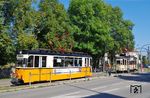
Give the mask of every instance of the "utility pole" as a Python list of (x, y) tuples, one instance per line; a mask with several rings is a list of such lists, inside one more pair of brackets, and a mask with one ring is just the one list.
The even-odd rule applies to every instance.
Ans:
[(150, 52), (149, 47), (148, 45), (147, 55), (148, 61), (148, 65), (150, 62)]

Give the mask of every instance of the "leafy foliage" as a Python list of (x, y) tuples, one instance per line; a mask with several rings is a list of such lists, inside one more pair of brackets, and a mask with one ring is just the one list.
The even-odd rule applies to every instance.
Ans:
[(118, 6), (113, 8), (111, 5), (106, 4), (104, 1), (100, 0), (71, 0), (70, 7), (69, 5), (68, 13), (72, 22), (72, 23), (76, 28), (75, 27), (76, 32), (74, 34), (75, 45), (74, 50), (82, 51), (90, 53), (93, 57), (94, 63), (94, 65), (97, 65), (99, 61), (99, 59), (103, 57), (104, 55), (104, 53), (109, 53), (109, 56), (112, 62), (115, 55), (115, 54), (123, 52), (124, 49), (133, 50), (134, 48), (134, 37), (132, 33), (133, 24), (131, 21), (123, 19), (123, 14)]
[(7, 62), (11, 62), (13, 59), (14, 52), (14, 48), (10, 35), (8, 30), (9, 26), (8, 24), (5, 24), (4, 19), (5, 19), (3, 11), (2, 11), (4, 7), (4, 3), (7, 1), (2, 1), (4, 0), (0, 1), (0, 57), (1, 55), (0, 61), (0, 65), (3, 65), (7, 63)]
[(134, 40), (134, 38), (131, 31), (133, 26), (132, 22), (123, 19), (123, 18), (121, 10), (117, 7), (113, 8), (112, 6), (105, 3), (101, 0), (71, 0), (71, 1), (68, 12), (71, 20), (73, 24), (77, 27), (76, 32), (77, 33), (74, 33), (76, 44), (75, 49), (87, 52), (89, 52), (94, 55), (99, 55), (103, 56), (105, 52), (112, 52), (114, 53), (121, 52), (120, 50), (123, 48), (128, 48), (126, 47), (133, 49), (134, 43), (133, 38)]
[(63, 5), (61, 4), (56, 0), (42, 0), (40, 3), (39, 9), (38, 14), (39, 12), (39, 19), (40, 21), (37, 28), (38, 32), (37, 30), (38, 33), (36, 34), (38, 39), (40, 43), (41, 48), (50, 48), (51, 50), (66, 51), (71, 51), (71, 50), (73, 46), (73, 42), (72, 29), (69, 18), (65, 10)]
[(103, 55), (103, 53), (107, 51), (113, 47), (113, 40), (109, 33), (110, 32), (110, 28), (105, 18), (106, 18), (107, 10), (107, 6), (103, 1), (99, 0), (72, 0), (68, 11), (73, 24), (76, 25), (79, 31), (78, 31), (75, 33), (74, 33), (76, 44), (76, 49), (80, 49), (82, 52), (82, 50), (86, 52), (90, 52), (90, 54), (97, 55)]

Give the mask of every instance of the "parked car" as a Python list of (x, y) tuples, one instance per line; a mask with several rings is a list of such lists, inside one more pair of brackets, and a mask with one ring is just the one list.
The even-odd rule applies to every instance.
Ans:
[(146, 68), (150, 68), (150, 64), (144, 64), (144, 66), (142, 67)]

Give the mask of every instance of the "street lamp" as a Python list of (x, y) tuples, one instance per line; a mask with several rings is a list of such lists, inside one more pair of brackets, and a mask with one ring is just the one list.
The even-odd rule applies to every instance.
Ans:
[[(136, 48), (135, 52), (138, 54), (138, 57), (137, 57), (137, 63), (138, 63), (138, 65), (140, 65), (141, 64), (141, 59), (142, 59), (142, 52), (147, 52), (148, 53), (149, 49), (146, 48), (143, 48), (141, 49), (141, 47)], [(144, 49), (144, 50), (143, 49)], [(143, 51), (142, 50), (143, 50)], [(146, 50), (146, 51), (145, 51)], [(138, 67), (139, 67), (139, 66)]]
[[(142, 61), (143, 63), (142, 58), (142, 52), (141, 54), (142, 50), (142, 49), (146, 49), (143, 47), (148, 46), (150, 46), (150, 44), (147, 44), (143, 45), (140, 49), (141, 62), (141, 67), (140, 65), (141, 69), (141, 73), (143, 70), (142, 71), (143, 66)], [(149, 52), (149, 51), (148, 50), (148, 52)]]

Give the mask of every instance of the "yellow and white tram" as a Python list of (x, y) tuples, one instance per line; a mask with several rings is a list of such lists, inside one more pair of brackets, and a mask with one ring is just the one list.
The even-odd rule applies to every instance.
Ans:
[(91, 61), (92, 57), (86, 54), (82, 53), (66, 53), (58, 52), (47, 50), (22, 50), (17, 53), (17, 61), (16, 66), (12, 71), (11, 77), (12, 75), (11, 83), (16, 85), (16, 84), (33, 82), (48, 81), (58, 80), (74, 78), (78, 78), (83, 77), (92, 76), (91, 63)]

